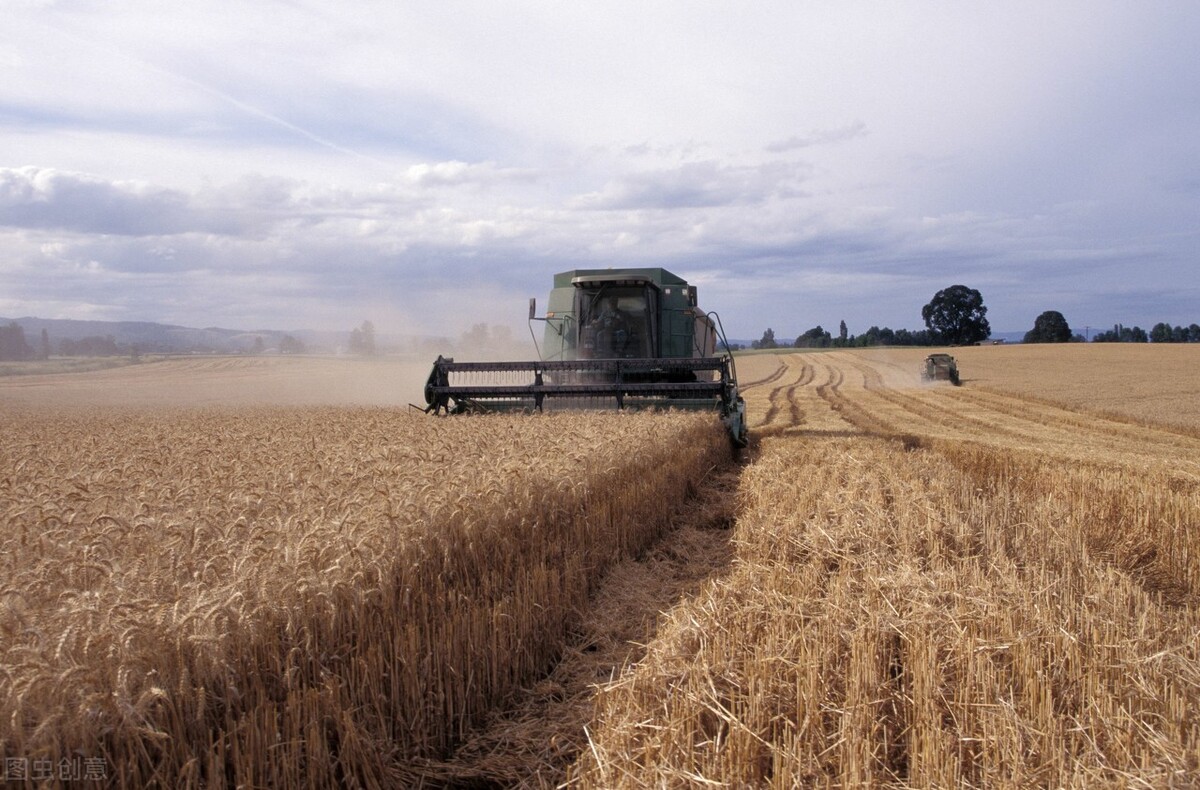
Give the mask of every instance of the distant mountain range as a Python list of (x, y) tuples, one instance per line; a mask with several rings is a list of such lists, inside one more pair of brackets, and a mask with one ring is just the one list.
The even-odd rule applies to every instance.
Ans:
[[(0, 318), (0, 327), (15, 322), (22, 328), (27, 343), (36, 350), (40, 348), (42, 331), (46, 331), (52, 353), (59, 354), (64, 342), (77, 343), (90, 338), (110, 339), (125, 353), (135, 349), (140, 353), (187, 353), (191, 352), (232, 353), (278, 350), (287, 336), (300, 341), (306, 350), (314, 352), (335, 352), (348, 346), (351, 329), (341, 332), (302, 330), (287, 331), (273, 330), (242, 330), (213, 327), (195, 328), (150, 322), (24, 318)], [(421, 338), (380, 337), (376, 338), (380, 348), (407, 350), (418, 348)]]

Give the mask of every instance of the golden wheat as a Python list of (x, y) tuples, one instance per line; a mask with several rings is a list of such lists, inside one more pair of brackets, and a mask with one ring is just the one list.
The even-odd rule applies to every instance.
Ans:
[[(1132, 575), (1093, 549), (1096, 511), (1075, 507), (1070, 485), (1051, 477), (1045, 484), (1065, 497), (1025, 495), (1021, 466), (1000, 470), (990, 458), (947, 458), (883, 440), (817, 439), (804, 443), (772, 440), (744, 477), (735, 573), (671, 614), (649, 656), (630, 674), (601, 692), (592, 740), (574, 777), (589, 786), (759, 785), (1092, 786), (1099, 784), (1187, 782), (1200, 765), (1200, 723), (1194, 716), (1200, 693), (1200, 621), (1193, 587), (1196, 559), (1173, 555), (1162, 570)], [(1131, 506), (1140, 489), (1114, 482), (1107, 487)], [(1193, 498), (1179, 517), (1195, 519), (1198, 509)]]
[(0, 552), (0, 749), (5, 757), (54, 762), (82, 754), (104, 759), (112, 784), (194, 786), (390, 785), (415, 779), (414, 758), (440, 755), (502, 697), (548, 668), (591, 588), (610, 562), (643, 548), (686, 492), (729, 453), (723, 432), (711, 416), (594, 414), (436, 419), (385, 409), (264, 409), (229, 412), (31, 412), (12, 416), (0, 456), (0, 519), (5, 525)]
[[(1010, 395), (1031, 396), (1095, 413), (1200, 429), (1200, 410), (1195, 409), (1195, 395), (1200, 389), (1200, 344), (1117, 344), (1060, 344), (969, 347), (950, 349), (958, 360), (964, 381), (973, 389), (986, 389)], [(856, 353), (877, 368), (913, 378), (927, 349), (891, 349), (869, 349)]]
[(1002, 394), (1003, 388), (921, 386), (915, 372), (879, 354), (837, 353), (779, 356), (783, 371), (762, 376), (746, 395), (762, 443), (759, 456), (742, 476), (734, 571), (670, 613), (644, 660), (600, 691), (588, 747), (570, 773), (571, 782), (594, 787), (693, 786), (1185, 786), (1200, 772), (1200, 444), (1191, 432), (1075, 412), (1038, 393)]
[[(547, 415), (433, 420), (382, 409), (249, 409), (233, 412), (85, 411), (12, 411), (0, 457), (0, 714), (0, 755), (50, 759), (72, 754), (102, 755), (116, 785), (388, 786), (462, 776), (487, 783), (487, 767), (456, 766), (447, 752), (516, 691), (553, 665), (606, 567), (653, 542), (671, 512), (725, 456), (725, 441), (713, 419), (678, 415)], [(548, 740), (583, 745), (574, 767), (520, 779), (520, 767), (492, 753), (498, 783), (595, 786), (1188, 786), (1200, 769), (1200, 436), (1173, 416), (1195, 408), (1195, 396), (1174, 392), (1159, 424), (1105, 405), (1142, 397), (1121, 372), (1077, 364), (1069, 375), (1095, 393), (1088, 404), (1016, 371), (1021, 360), (1052, 367), (1050, 350), (961, 349), (965, 387), (920, 384), (916, 363), (925, 350), (785, 354), (741, 364), (752, 427), (761, 440), (740, 480), (731, 567), (669, 609), (635, 667), (608, 669), (586, 732)], [(204, 375), (246, 374), (237, 365)]]

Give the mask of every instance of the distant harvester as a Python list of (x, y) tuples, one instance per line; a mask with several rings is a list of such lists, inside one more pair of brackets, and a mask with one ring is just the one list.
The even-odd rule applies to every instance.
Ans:
[(922, 370), (922, 380), (927, 381), (947, 380), (956, 386), (961, 384), (956, 361), (954, 357), (945, 353), (936, 353), (926, 356)]

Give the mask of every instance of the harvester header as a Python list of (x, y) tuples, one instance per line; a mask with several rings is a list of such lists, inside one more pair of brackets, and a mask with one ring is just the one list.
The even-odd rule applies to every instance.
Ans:
[[(734, 364), (717, 317), (698, 308), (696, 287), (661, 267), (631, 269), (578, 269), (555, 274), (546, 314), (538, 317), (535, 298), (530, 300), (529, 321), (545, 323), (537, 361), (501, 362), (457, 362), (439, 356), (425, 387), (428, 413), (557, 407), (676, 408), (719, 411), (736, 445), (747, 442), (743, 400), (738, 394)], [(718, 355), (718, 340), (725, 350)]]

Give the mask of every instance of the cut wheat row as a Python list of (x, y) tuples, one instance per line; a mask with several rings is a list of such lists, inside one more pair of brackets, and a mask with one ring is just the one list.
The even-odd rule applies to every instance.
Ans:
[[(766, 439), (762, 457), (743, 475), (735, 572), (671, 613), (645, 661), (599, 695), (590, 748), (573, 772), (573, 780), (594, 787), (693, 786), (1088, 786), (1188, 784), (1200, 767), (1200, 615), (1192, 589), (1172, 600), (1094, 552), (1097, 518), (1105, 512), (1140, 512), (1141, 489), (1133, 479), (1101, 481), (1111, 502), (1089, 511), (1048, 492), (1077, 490), (1081, 481), (1048, 477), (1043, 490), (1025, 488), (1026, 466), (994, 462), (985, 452), (949, 460), (930, 450), (908, 451), (898, 442), (866, 438)], [(1186, 498), (1170, 501), (1180, 524), (1197, 524), (1197, 501)], [(1185, 583), (1193, 578), (1200, 538), (1193, 531), (1186, 549)], [(1137, 531), (1137, 523), (1108, 526)]]

